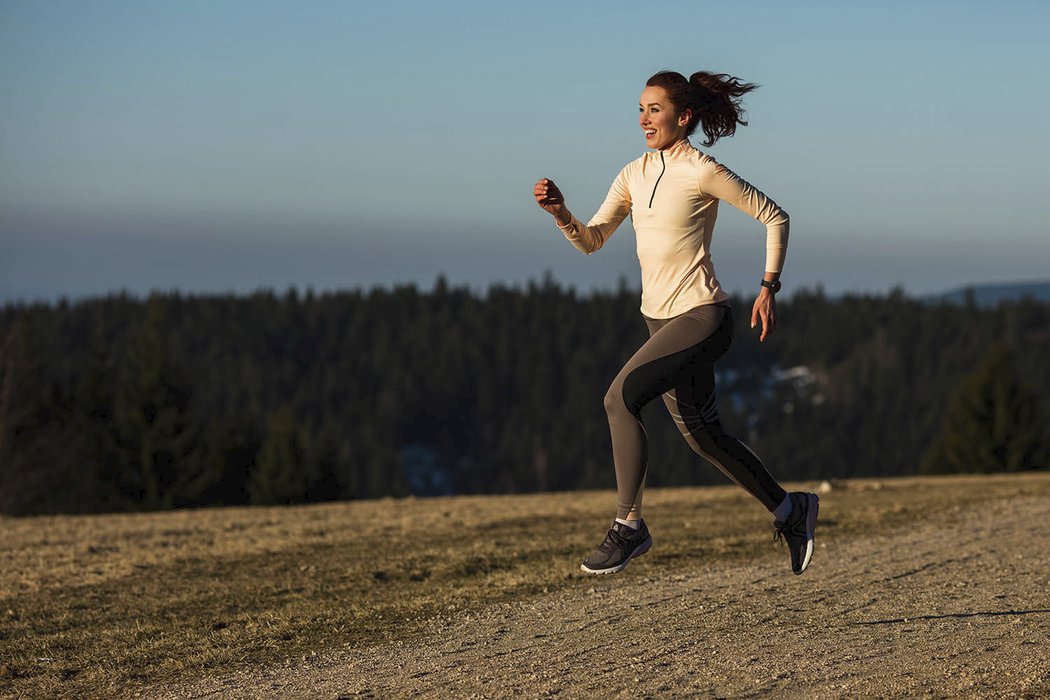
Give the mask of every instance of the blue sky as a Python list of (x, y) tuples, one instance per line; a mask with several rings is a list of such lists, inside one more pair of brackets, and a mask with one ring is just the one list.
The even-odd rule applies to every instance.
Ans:
[[(545, 175), (560, 183), (572, 211), (585, 220), (596, 210), (619, 168), (646, 150), (637, 123), (637, 99), (647, 77), (659, 69), (725, 71), (762, 86), (745, 100), (751, 124), (707, 151), (780, 203), (793, 217), (784, 288), (823, 284), (829, 291), (905, 289), (919, 294), (970, 283), (1050, 278), (1045, 220), (1050, 144), (1046, 3), (949, 2), (821, 3), (581, 2), (565, 7), (489, 2), (69, 2), (4, 0), (0, 10), (0, 301), (163, 289), (224, 292), (293, 285), (326, 289), (414, 282), (427, 289), (441, 273), (455, 285), (521, 284), (550, 270), (559, 282), (579, 288), (614, 288), (622, 276), (636, 287), (640, 276), (629, 222), (593, 257), (575, 251), (531, 198), (532, 183)], [(713, 254), (719, 277), (731, 291), (755, 288), (764, 262), (763, 227), (725, 205), (716, 229)]]

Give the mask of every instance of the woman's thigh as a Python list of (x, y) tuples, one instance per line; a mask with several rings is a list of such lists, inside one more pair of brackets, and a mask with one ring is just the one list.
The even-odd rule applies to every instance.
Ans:
[(637, 415), (643, 406), (653, 399), (696, 377), (704, 385), (704, 379), (710, 372), (713, 381), (713, 362), (725, 353), (732, 339), (732, 318), (728, 306), (716, 304), (701, 306), (668, 320), (645, 319), (651, 336), (626, 363), (612, 383), (606, 397), (606, 402), (621, 400), (633, 414)]

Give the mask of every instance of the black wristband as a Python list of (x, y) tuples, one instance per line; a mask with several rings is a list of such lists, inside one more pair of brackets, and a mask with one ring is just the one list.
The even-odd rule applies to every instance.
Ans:
[(781, 288), (781, 282), (779, 279), (772, 281), (768, 281), (764, 279), (760, 282), (762, 287), (769, 288), (773, 294), (779, 292)]

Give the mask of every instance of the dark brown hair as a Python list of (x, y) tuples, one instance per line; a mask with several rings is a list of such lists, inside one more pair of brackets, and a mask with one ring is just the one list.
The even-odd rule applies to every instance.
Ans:
[(731, 136), (735, 133), (737, 124), (746, 126), (748, 122), (742, 118), (745, 113), (740, 103), (743, 95), (755, 89), (758, 85), (742, 82), (737, 78), (725, 74), (700, 71), (693, 73), (688, 80), (678, 72), (666, 70), (655, 74), (647, 80), (646, 86), (663, 87), (667, 92), (670, 100), (679, 113), (691, 109), (691, 115), (686, 134), (690, 135), (701, 125), (708, 139), (702, 145), (711, 146), (721, 137)]

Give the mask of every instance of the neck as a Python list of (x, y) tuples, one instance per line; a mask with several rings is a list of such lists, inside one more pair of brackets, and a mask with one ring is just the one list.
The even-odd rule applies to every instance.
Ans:
[(682, 141), (682, 140), (687, 138), (686, 133), (685, 135), (684, 130), (680, 135), (676, 137), (664, 146), (657, 150), (666, 150), (671, 148)]

